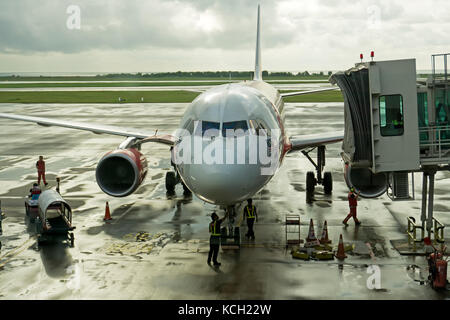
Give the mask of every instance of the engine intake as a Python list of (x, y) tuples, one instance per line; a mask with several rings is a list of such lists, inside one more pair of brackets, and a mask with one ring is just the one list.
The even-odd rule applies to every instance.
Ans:
[(349, 188), (354, 187), (357, 192), (360, 192), (360, 195), (365, 198), (374, 198), (380, 196), (387, 191), (387, 176), (383, 173), (379, 173), (375, 174), (367, 168), (352, 167), (346, 163), (344, 171), (344, 176), (346, 183)]
[(129, 149), (119, 149), (109, 152), (102, 157), (97, 166), (96, 171), (96, 177), (97, 183), (103, 192), (109, 195), (117, 197), (124, 197), (134, 192), (144, 180), (147, 173), (147, 160), (137, 149), (131, 148)]

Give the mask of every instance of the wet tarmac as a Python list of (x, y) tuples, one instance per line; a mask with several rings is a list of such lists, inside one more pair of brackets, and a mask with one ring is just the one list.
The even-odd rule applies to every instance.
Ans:
[[(321, 186), (316, 188), (315, 202), (309, 206), (305, 199), (305, 174), (314, 168), (300, 153), (288, 156), (276, 176), (254, 200), (259, 212), (259, 222), (255, 225), (256, 241), (244, 240), (239, 251), (220, 251), (221, 268), (207, 266), (209, 216), (214, 207), (194, 197), (183, 197), (182, 186), (177, 186), (175, 196), (166, 196), (164, 181), (165, 174), (170, 168), (169, 151), (166, 145), (144, 144), (143, 150), (149, 161), (149, 171), (146, 181), (136, 193), (126, 198), (111, 198), (101, 192), (95, 181), (95, 165), (102, 155), (118, 146), (122, 138), (54, 127), (46, 127), (0, 119), (0, 198), (6, 218), (3, 222), (2, 248), (0, 254), (0, 299), (343, 299), (449, 299), (448, 292), (437, 292), (417, 281), (418, 270), (426, 270), (426, 263), (423, 257), (402, 256), (391, 246), (390, 239), (406, 239), (407, 216), (420, 216), (420, 185), (416, 184), (416, 201), (392, 202), (385, 196), (372, 200), (361, 200), (357, 211), (363, 225), (356, 228), (352, 221), (346, 229), (341, 223), (348, 210), (339, 144), (327, 147), (327, 170), (332, 171), (334, 183), (332, 196), (324, 196)], [(169, 133), (175, 130), (187, 104), (89, 104), (40, 105), (1, 104), (0, 111), (139, 128)], [(61, 192), (74, 210), (75, 248), (60, 244), (47, 245), (36, 251), (33, 228), (24, 215), (24, 198), (36, 176), (34, 164), (40, 154), (46, 158), (48, 186), (54, 188), (56, 175), (61, 177)], [(310, 217), (315, 221), (316, 235), (321, 233), (323, 222), (327, 221), (330, 238), (335, 246), (341, 233), (346, 243), (355, 244), (355, 249), (341, 265), (336, 261), (296, 261), (285, 247), (285, 228), (283, 224), (286, 214), (301, 215), (301, 238), (306, 238)], [(291, 135), (340, 130), (343, 125), (343, 103), (296, 103), (286, 105), (286, 125)], [(435, 217), (449, 225), (449, 173), (439, 172), (436, 177)], [(380, 287), (368, 285), (375, 269), (372, 265), (379, 266)], [(113, 219), (109, 224), (103, 221), (105, 201), (109, 201)], [(247, 230), (243, 226), (241, 236)]]

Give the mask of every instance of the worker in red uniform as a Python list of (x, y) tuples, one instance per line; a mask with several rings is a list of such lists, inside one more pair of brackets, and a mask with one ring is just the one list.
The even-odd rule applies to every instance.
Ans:
[(346, 226), (348, 225), (347, 222), (352, 216), (353, 218), (356, 226), (360, 225), (361, 223), (357, 218), (357, 201), (360, 193), (359, 191), (356, 195), (354, 187), (351, 187), (348, 196), (349, 205), (350, 211), (346, 218), (343, 220), (343, 224)]
[(253, 227), (254, 226), (255, 218), (257, 221), (257, 216), (256, 207), (252, 204), (252, 200), (251, 198), (247, 200), (248, 204), (244, 207), (244, 213), (243, 211), (244, 219), (247, 219), (248, 233), (247, 231), (246, 237), (251, 239), (254, 240), (255, 238)]
[(39, 160), (36, 162), (36, 166), (38, 173), (38, 184), (40, 184), (41, 176), (46, 187), (48, 184), (45, 178), (45, 161), (43, 160), (43, 156), (39, 156)]

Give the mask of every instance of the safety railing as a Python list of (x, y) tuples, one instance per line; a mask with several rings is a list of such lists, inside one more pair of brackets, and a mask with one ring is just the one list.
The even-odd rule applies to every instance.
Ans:
[(445, 225), (443, 224), (435, 218), (433, 218), (433, 222), (434, 238), (435, 242), (440, 243), (445, 243), (444, 231)]
[[(441, 159), (450, 157), (450, 125), (445, 125), (443, 126), (431, 126), (423, 127), (419, 128), (420, 142), (420, 146), (422, 150), (427, 148), (426, 157), (435, 158)], [(422, 137), (427, 137), (423, 140)]]
[[(424, 237), (424, 229), (421, 225), (417, 225), (414, 218), (412, 217), (408, 217), (407, 219), (408, 223), (407, 228), (408, 242), (410, 245), (412, 241), (414, 245), (414, 248), (417, 242), (422, 242)], [(421, 229), (421, 238), (417, 239), (417, 229)]]

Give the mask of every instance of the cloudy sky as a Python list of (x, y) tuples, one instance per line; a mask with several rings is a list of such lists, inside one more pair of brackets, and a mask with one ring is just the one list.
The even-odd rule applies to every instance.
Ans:
[[(261, 37), (263, 69), (271, 71), (340, 70), (350, 67), (358, 60), (361, 52), (368, 58), (371, 50), (375, 51), (376, 59), (417, 58), (417, 69), (430, 69), (430, 54), (435, 53), (450, 52), (450, 0), (391, 0), (387, 1), (323, 0), (185, 0), (176, 1), (168, 0), (0, 0), (0, 72), (140, 72), (211, 70), (253, 70), (257, 4), (261, 3), (262, 33)], [(79, 21), (74, 5), (80, 9)]]

